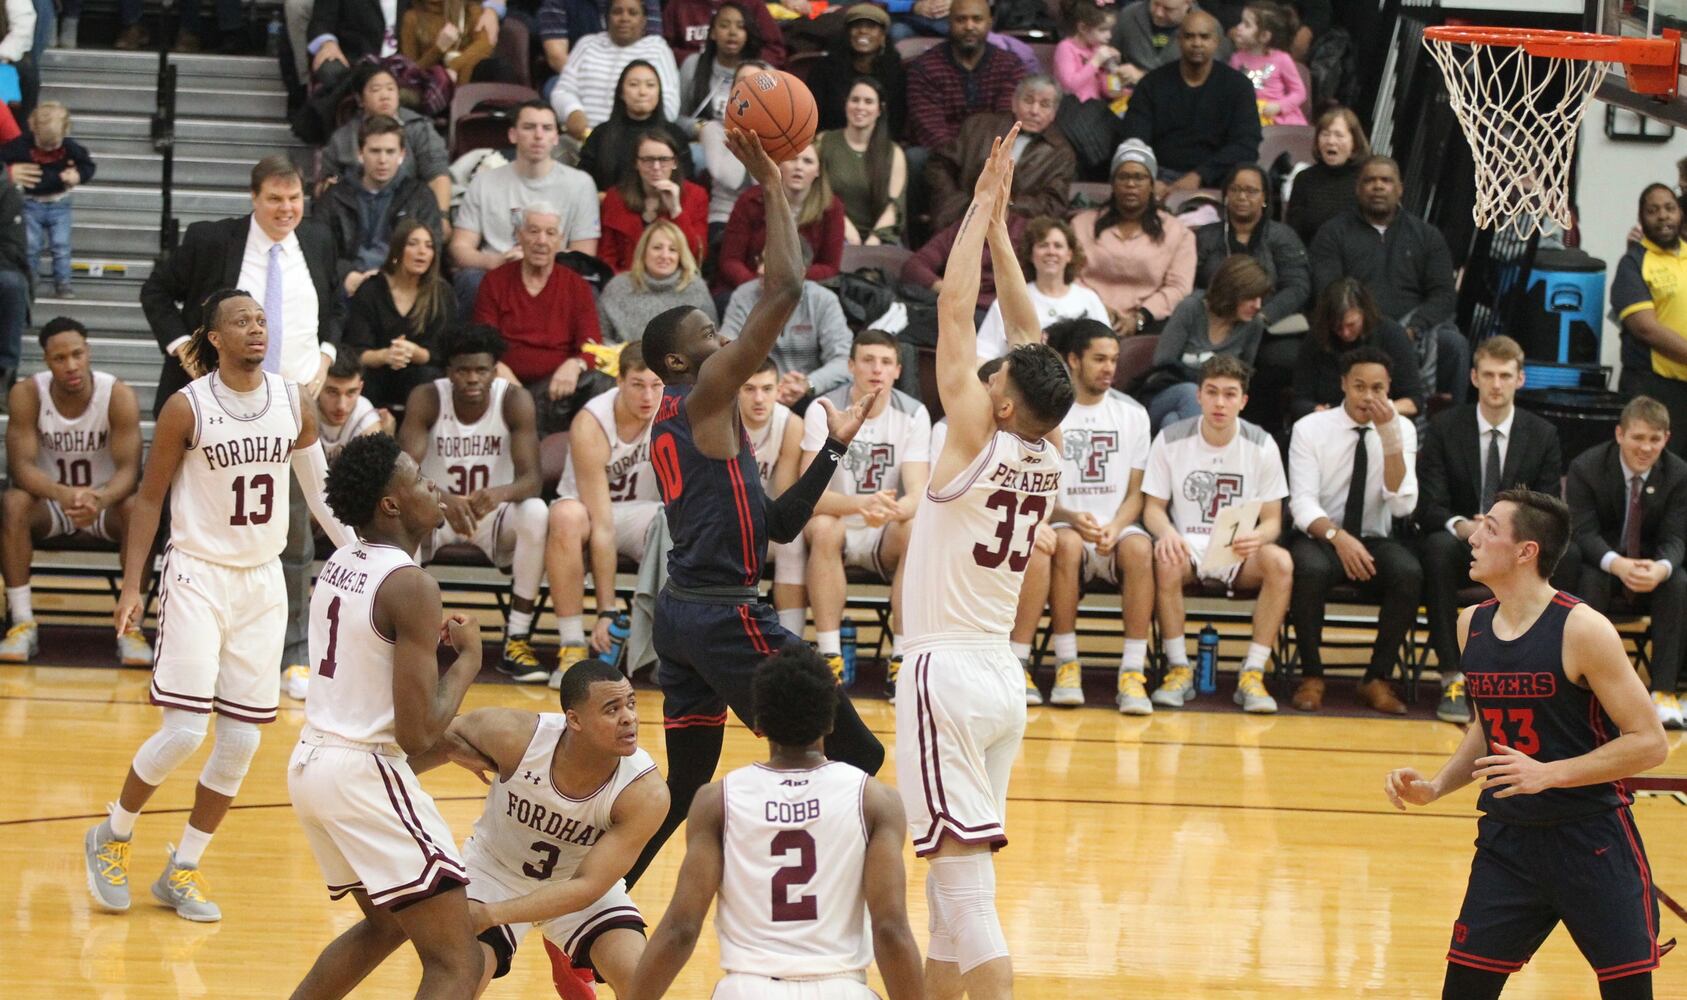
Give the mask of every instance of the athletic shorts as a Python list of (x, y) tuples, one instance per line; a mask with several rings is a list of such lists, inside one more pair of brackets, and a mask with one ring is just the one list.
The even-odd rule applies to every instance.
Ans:
[(746, 973), (730, 973), (718, 982), (711, 996), (711, 1000), (878, 1000), (877, 995), (866, 984), (864, 975), (852, 976), (845, 975), (814, 979), (778, 979)]
[(663, 691), (664, 726), (669, 729), (693, 726), (723, 726), (729, 706), (745, 725), (754, 728), (751, 682), (756, 666), (787, 643), (802, 641), (782, 626), (772, 605), (759, 601), (717, 603), (678, 597), (666, 586), (657, 596), (652, 636), (658, 657), (655, 679)]
[(332, 899), (339, 899), (354, 890), (363, 890), (374, 905), (396, 910), (468, 883), (470, 878), (455, 848), (450, 829), (396, 746), (344, 741), (306, 726), (289, 762), (287, 777), (290, 797)]
[(947, 635), (909, 644), (897, 683), (895, 754), (899, 787), (917, 855), (933, 854), (944, 836), (962, 843), (988, 843), (994, 850), (1006, 845), (1005, 820), (1009, 775), (1021, 744), (1026, 723), (1023, 666), (1009, 650), (1005, 637), (977, 639)]
[(439, 550), (451, 545), (465, 543), (473, 545), (498, 569), (508, 568), (513, 561), (516, 538), (513, 523), (506, 529), (505, 520), (514, 515), (515, 503), (506, 501), (499, 504), (477, 523), (472, 534), (466, 535), (460, 533), (447, 522), (441, 524), (421, 547), (419, 563), (425, 566)]
[(872, 572), (882, 580), (889, 581), (891, 573), (887, 571), (882, 561), (880, 552), (887, 525), (871, 526), (862, 525), (845, 529), (843, 556), (844, 566)]
[(114, 543), (118, 541), (115, 532), (108, 524), (109, 509), (101, 510), (95, 519), (89, 526), (79, 528), (64, 511), (61, 505), (55, 500), (44, 500), (38, 499), (37, 502), (45, 505), (49, 516), (49, 527), (47, 533), (41, 537), (41, 541), (68, 536), (80, 536)]
[(195, 558), (167, 546), (159, 582), (158, 629), (150, 693), (153, 704), (200, 713), (215, 712), (244, 722), (273, 723), (278, 709), (280, 664), (287, 619), (287, 595), (279, 558), (255, 567), (232, 567)]
[[(644, 933), (646, 922), (628, 894), (624, 881), (618, 880), (602, 897), (582, 910), (538, 923), (538, 927), (546, 941), (561, 952), (575, 968), (596, 971), (590, 960), (591, 947), (604, 932), (624, 927)], [(496, 903), (528, 894), (536, 888), (536, 883), (483, 863), (477, 858), (472, 839), (464, 848), (469, 858), (469, 899), (485, 903)], [(490, 927), (479, 938), (493, 949), (497, 962), (494, 979), (506, 975), (521, 941), (536, 924), (515, 923)]]
[(1481, 817), (1466, 897), (1453, 931), (1447, 961), (1491, 972), (1517, 973), (1561, 921), (1602, 982), (1659, 968), (1658, 905), (1644, 848), (1628, 807), (1621, 807), (1593, 816), (1545, 827), (1523, 826)]

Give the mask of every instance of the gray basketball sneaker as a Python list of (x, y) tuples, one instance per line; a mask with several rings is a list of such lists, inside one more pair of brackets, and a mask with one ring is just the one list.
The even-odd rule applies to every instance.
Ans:
[(1161, 686), (1154, 691), (1151, 697), (1152, 704), (1176, 708), (1181, 708), (1196, 697), (1196, 689), (1193, 669), (1188, 664), (1178, 664), (1169, 667)]
[(125, 912), (130, 906), (130, 891), (128, 877), (130, 841), (115, 839), (107, 818), (85, 834), (84, 849), (88, 887), (96, 904), (107, 911)]
[(183, 866), (176, 863), (174, 845), (168, 845), (168, 863), (151, 890), (154, 898), (164, 905), (172, 908), (182, 918), (197, 922), (215, 922), (221, 919), (220, 908), (205, 896), (205, 881), (197, 866)]
[(1234, 702), (1243, 708), (1244, 712), (1256, 714), (1275, 714), (1278, 710), (1277, 702), (1268, 692), (1264, 684), (1263, 671), (1258, 669), (1243, 669), (1238, 676), (1238, 685), (1233, 697)]

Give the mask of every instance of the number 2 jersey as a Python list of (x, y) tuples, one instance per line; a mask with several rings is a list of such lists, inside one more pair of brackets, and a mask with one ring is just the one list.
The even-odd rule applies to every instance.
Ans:
[[(1620, 734), (1592, 691), (1569, 680), (1564, 671), (1562, 653), (1566, 620), (1580, 600), (1559, 591), (1524, 635), (1508, 641), (1494, 635), (1494, 618), (1500, 604), (1493, 599), (1475, 607), (1462, 658), (1467, 693), (1474, 704), (1476, 722), (1481, 725), (1489, 743), (1510, 746), (1544, 763), (1588, 754)], [(1586, 817), (1629, 804), (1633, 800), (1622, 780), (1499, 798), (1492, 789), (1482, 789), (1477, 806), (1493, 819), (1525, 825), (1549, 825)]]
[(474, 423), (466, 422), (457, 412), (450, 381), (444, 377), (433, 381), (439, 396), (438, 417), (429, 431), (420, 471), (445, 491), (464, 497), (487, 487), (507, 485), (515, 480), (515, 469), (510, 449), (511, 435), (505, 416), (505, 396), (511, 385), (503, 379), (492, 379), (488, 392), (489, 400), (485, 413)]
[(39, 399), (36, 466), (62, 486), (99, 488), (109, 482), (116, 470), (110, 448), (109, 407), (115, 376), (103, 372), (91, 372), (92, 392), (87, 408), (77, 417), (69, 418), (60, 413), (51, 395), (51, 371), (42, 371), (33, 376)]
[[(623, 441), (618, 430), (614, 406), (620, 391), (618, 386), (593, 397), (582, 409), (598, 422), (609, 444), (609, 457), (606, 468), (610, 501), (660, 501), (660, 493), (650, 462), (650, 438), (654, 420), (644, 425), (632, 441)], [(560, 498), (579, 498), (574, 465), (571, 458), (560, 480), (557, 491)]]
[(1013, 624), (1024, 573), (1033, 546), (1036, 527), (1050, 514), (1061, 486), (1060, 455), (1046, 439), (1031, 441), (997, 429), (977, 456), (948, 483), (932, 483), (915, 514), (905, 562), (903, 589), (903, 618), (908, 650), (934, 648), (946, 637), (976, 640), (980, 634), (1005, 640)]
[(863, 970), (873, 961), (863, 882), (867, 838), (864, 797), (868, 775), (842, 762), (830, 762), (809, 770), (777, 770), (759, 762), (733, 771), (723, 777), (723, 867), (715, 917), (723, 971), (784, 979), (824, 977)]
[(235, 393), (215, 370), (180, 389), (193, 409), (194, 427), (188, 448), (173, 479), (170, 495), (171, 526), (170, 546), (200, 560), (227, 566), (252, 568), (277, 559), (285, 546), (289, 521), (289, 459), (302, 427), (298, 386), (276, 374), (264, 372), (262, 384), (253, 392)]

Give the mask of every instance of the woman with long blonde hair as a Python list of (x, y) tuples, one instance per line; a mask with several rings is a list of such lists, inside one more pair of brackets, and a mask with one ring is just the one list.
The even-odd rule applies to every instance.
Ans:
[(600, 325), (604, 344), (618, 344), (641, 340), (646, 326), (654, 317), (675, 306), (694, 306), (715, 320), (716, 310), (705, 283), (700, 279), (697, 263), (688, 246), (685, 235), (675, 223), (666, 219), (658, 219), (645, 228), (637, 243), (629, 270), (614, 277), (605, 287), (598, 301)]

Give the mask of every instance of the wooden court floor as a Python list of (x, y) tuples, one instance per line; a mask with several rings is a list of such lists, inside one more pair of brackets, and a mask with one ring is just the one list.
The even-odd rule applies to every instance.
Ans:
[[(1455, 727), (1425, 722), (1163, 711), (1150, 719), (1127, 719), (1097, 707), (1072, 711), (1033, 708), (1024, 752), (1015, 771), (1008, 821), (1011, 843), (997, 858), (1000, 905), (1022, 997), (1109, 1000), (1122, 997), (1239, 998), (1437, 997), (1451, 922), (1459, 904), (1474, 837), (1474, 792), (1407, 816), (1393, 812), (1380, 792), (1382, 775), (1392, 766), (1434, 767), (1460, 738)], [(284, 997), (327, 941), (356, 918), (354, 905), (329, 901), (287, 802), (284, 767), (303, 715), (290, 701), (267, 736), (239, 800), (207, 854), (203, 869), (225, 919), (216, 925), (194, 925), (150, 904), (146, 891), (183, 823), (204, 749), (162, 789), (138, 825), (132, 874), (137, 902), (126, 916), (93, 911), (82, 871), (80, 839), (114, 796), (133, 750), (154, 729), (158, 713), (146, 704), (144, 672), (12, 666), (0, 676), (0, 998)], [(1649, 796), (1634, 807), (1659, 886), (1687, 900), (1687, 801)], [(1561, 929), (1512, 983), (1507, 998), (1584, 998), (1598, 995), (1591, 974)], [(443, 770), (424, 778), (460, 838), (478, 813), (482, 787), (466, 772)], [(553, 997), (542, 951), (532, 937), (490, 997)], [(672, 890), (683, 843), (681, 834), (633, 893), (649, 920), (658, 918)], [(670, 996), (704, 998), (718, 973), (710, 930)], [(420, 967), (402, 951), (358, 996), (410, 997)], [(547, 690), (482, 684), (465, 707), (499, 704), (549, 710), (555, 695)], [(1656, 977), (1658, 997), (1687, 998), (1686, 944)], [(662, 760), (659, 693), (641, 691), (646, 746)], [(910, 914), (924, 941), (923, 870), (910, 856)], [(737, 766), (758, 754), (757, 741), (736, 728), (728, 738), (726, 764)], [(890, 706), (864, 699), (861, 713), (886, 742), (893, 738)], [(1687, 774), (1681, 734), (1671, 734), (1672, 754), (1661, 773)], [(1687, 923), (1665, 911), (1661, 937), (1687, 939)]]

